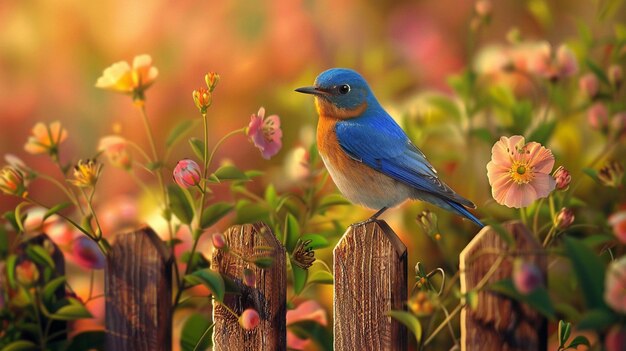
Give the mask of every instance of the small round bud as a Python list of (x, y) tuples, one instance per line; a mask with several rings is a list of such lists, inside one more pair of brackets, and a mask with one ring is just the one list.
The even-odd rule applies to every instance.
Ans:
[(608, 68), (608, 70), (607, 75), (612, 85), (619, 88), (621, 85), (623, 78), (623, 70), (621, 66), (614, 64)]
[(601, 103), (596, 103), (590, 107), (587, 111), (587, 116), (588, 122), (593, 129), (600, 130), (605, 130), (608, 125), (608, 111), (605, 105)]
[(253, 289), (256, 285), (256, 276), (253, 270), (249, 269), (250, 268), (245, 268), (243, 271), (243, 281), (246, 286), (253, 287)]
[(223, 234), (219, 233), (216, 233), (212, 235), (212, 242), (214, 247), (218, 249), (221, 249), (226, 247), (226, 240)]
[(491, 1), (489, 0), (480, 0), (475, 3), (475, 11), (478, 15), (482, 17), (486, 17), (491, 15), (493, 9), (493, 5)]
[(173, 173), (173, 177), (175, 181), (180, 187), (184, 188), (188, 188), (200, 184), (201, 176), (201, 172), (200, 167), (195, 161), (188, 159), (184, 159), (179, 161), (174, 169)]
[(36, 265), (32, 261), (28, 260), (24, 260), (15, 266), (15, 276), (17, 281), (21, 284), (25, 286), (31, 286), (37, 282), (40, 276), (39, 271)]
[(569, 171), (562, 166), (560, 166), (554, 171), (553, 176), (556, 182), (556, 189), (559, 190), (566, 190), (569, 186), (571, 182), (571, 176)]
[(587, 73), (580, 78), (579, 83), (579, 88), (587, 97), (592, 98), (596, 96), (599, 90), (599, 82), (595, 74), (591, 73)]
[(555, 220), (557, 228), (560, 229), (565, 229), (569, 227), (573, 222), (575, 218), (574, 212), (569, 208), (562, 208), (556, 216)]
[(260, 317), (257, 311), (251, 308), (247, 308), (249, 309), (244, 310), (240, 317), (239, 318), (239, 323), (242, 327), (243, 328), (247, 330), (252, 330), (256, 328), (260, 323)]
[(543, 284), (543, 277), (541, 272), (538, 267), (534, 264), (530, 262), (522, 261), (521, 259), (517, 259), (514, 261), (513, 272), (513, 281), (514, 285), (519, 292), (525, 295), (530, 293)]

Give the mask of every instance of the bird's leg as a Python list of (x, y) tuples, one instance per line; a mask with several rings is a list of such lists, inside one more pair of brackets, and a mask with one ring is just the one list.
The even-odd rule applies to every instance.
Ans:
[(358, 226), (363, 225), (376, 221), (381, 214), (385, 212), (388, 208), (389, 207), (383, 207), (369, 218), (367, 220), (360, 222), (352, 224), (352, 226)]

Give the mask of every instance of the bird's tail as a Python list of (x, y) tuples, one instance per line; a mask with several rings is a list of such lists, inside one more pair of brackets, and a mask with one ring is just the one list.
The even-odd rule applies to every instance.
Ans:
[(453, 201), (445, 199), (445, 203), (449, 206), (448, 209), (465, 217), (470, 220), (476, 224), (481, 228), (485, 225), (478, 219), (462, 205)]

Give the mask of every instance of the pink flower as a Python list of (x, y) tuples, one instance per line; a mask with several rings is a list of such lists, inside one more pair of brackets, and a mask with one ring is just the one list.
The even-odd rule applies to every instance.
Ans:
[(244, 310), (240, 317), (239, 318), (239, 323), (244, 329), (248, 330), (252, 330), (256, 328), (260, 323), (260, 317), (257, 311), (251, 308), (247, 308), (249, 309)]
[[(319, 305), (319, 303), (313, 300), (307, 300), (296, 307), (295, 309), (287, 311), (286, 319), (287, 326), (303, 321), (312, 321), (323, 326), (327, 326), (328, 323), (326, 311)], [(302, 339), (288, 329), (287, 332), (287, 346), (289, 349), (300, 350), (304, 350), (309, 345), (311, 341), (306, 339)]]
[(184, 188), (188, 188), (194, 186), (199, 185), (202, 177), (201, 172), (200, 166), (194, 161), (189, 159), (183, 159), (178, 162), (173, 172), (173, 177), (175, 181), (180, 187)]
[(555, 177), (556, 185), (556, 189), (559, 190), (566, 190), (571, 182), (571, 176), (568, 170), (562, 166), (559, 166), (555, 171), (553, 174), (554, 179)]
[(222, 248), (226, 247), (226, 241), (224, 235), (220, 233), (216, 233), (212, 235), (212, 242), (214, 247), (218, 249), (222, 249)]
[(243, 281), (245, 285), (251, 287), (255, 287), (256, 285), (256, 276), (253, 270), (249, 269), (250, 268), (245, 268), (243, 271)]
[(606, 335), (604, 344), (607, 351), (621, 351), (626, 350), (626, 327), (622, 325), (615, 325), (611, 327)]
[(587, 97), (592, 98), (598, 93), (599, 87), (599, 82), (596, 76), (592, 73), (587, 73), (580, 78), (579, 83), (579, 88)]
[(612, 262), (608, 267), (605, 279), (605, 285), (604, 300), (611, 308), (620, 313), (626, 313), (626, 256), (624, 256), (619, 259)]
[(607, 128), (608, 122), (608, 111), (605, 105), (601, 103), (596, 103), (590, 107), (587, 111), (587, 116), (588, 122), (593, 129), (599, 130), (603, 130)]
[(86, 269), (104, 269), (106, 262), (106, 260), (103, 254), (99, 249), (98, 244), (89, 238), (81, 235), (75, 239), (72, 248), (72, 258), (75, 263)]
[(265, 117), (265, 110), (262, 106), (257, 113), (251, 116), (251, 120), (246, 131), (247, 134), (255, 146), (261, 151), (263, 158), (268, 159), (277, 154), (282, 146), (282, 131), (280, 127), (280, 119), (278, 115), (272, 115), (266, 118)]
[(36, 283), (39, 279), (40, 273), (37, 267), (32, 261), (28, 260), (24, 260), (15, 266), (15, 277), (17, 281), (21, 284), (25, 286), (30, 286)]
[(575, 216), (573, 211), (571, 209), (567, 208), (563, 208), (557, 214), (555, 219), (557, 228), (561, 229), (565, 229), (569, 227), (573, 222), (575, 220)]
[(520, 136), (503, 137), (492, 147), (492, 159), (487, 165), (487, 174), (492, 190), (492, 196), (498, 203), (509, 207), (519, 208), (528, 206), (535, 200), (548, 196), (555, 188), (556, 182), (550, 174), (555, 161), (551, 151), (535, 142), (525, 143), (524, 137)]
[(40, 122), (35, 125), (32, 130), (32, 133), (24, 147), (27, 152), (33, 154), (40, 154), (47, 153), (50, 155), (56, 155), (58, 152), (58, 145), (62, 143), (67, 137), (67, 133), (66, 129), (62, 127), (59, 121), (56, 121), (46, 125)]
[(623, 77), (623, 71), (621, 66), (614, 64), (608, 68), (607, 77), (608, 75), (609, 80), (614, 86), (619, 87), (621, 84)]
[(608, 224), (612, 226), (613, 232), (616, 237), (621, 243), (626, 244), (626, 205), (621, 211), (612, 214), (608, 219)]
[(111, 164), (116, 167), (121, 168), (128, 170), (132, 167), (132, 161), (129, 153), (127, 147), (128, 143), (127, 140), (122, 137), (115, 135), (110, 135), (102, 138), (100, 140), (98, 148), (98, 151), (104, 152), (108, 159)]
[(519, 292), (525, 295), (530, 293), (543, 284), (543, 276), (540, 270), (535, 264), (518, 259), (514, 261), (513, 274), (513, 281), (514, 285)]
[(555, 54), (553, 51), (549, 43), (543, 43), (540, 53), (531, 61), (530, 66), (532, 72), (547, 79), (554, 80), (565, 78), (574, 75), (578, 70), (578, 64), (575, 56), (571, 50), (564, 44), (560, 45)]
[(616, 135), (619, 136), (626, 135), (626, 112), (619, 112), (612, 117), (611, 124), (611, 128)]

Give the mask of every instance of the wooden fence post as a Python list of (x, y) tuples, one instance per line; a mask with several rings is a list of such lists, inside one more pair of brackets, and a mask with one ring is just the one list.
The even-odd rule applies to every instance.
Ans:
[[(487, 350), (530, 351), (542, 351), (547, 349), (547, 321), (538, 312), (523, 304), (497, 293), (484, 290), (478, 293), (477, 309), (463, 308), (461, 315), (461, 347), (462, 351)], [(542, 272), (545, 280), (547, 269), (545, 255), (541, 254), (543, 247), (526, 227), (518, 221), (504, 223), (504, 228), (515, 242), (515, 249), (511, 253), (505, 240), (491, 227), (484, 227), (460, 254), (461, 293), (465, 293), (475, 288), (487, 273), (501, 260), (500, 266), (488, 280), (488, 284), (507, 278), (511, 278), (514, 257), (526, 251), (522, 258), (526, 261), (534, 263)], [(528, 252), (539, 252), (535, 256)]]
[[(213, 339), (214, 351), (248, 350), (253, 351), (279, 351), (286, 350), (286, 275), (285, 249), (266, 225), (260, 222), (253, 224), (236, 225), (228, 229), (224, 235), (229, 249), (236, 252), (246, 259), (260, 253), (259, 247), (272, 248), (268, 255), (274, 259), (271, 267), (262, 269), (222, 250), (215, 250), (212, 259), (212, 264), (225, 276), (233, 280), (241, 291), (241, 295), (227, 294), (224, 300), (225, 305), (238, 314), (248, 308), (253, 308), (259, 312), (261, 323), (254, 329), (249, 331), (242, 328), (238, 323), (238, 318), (234, 316), (220, 304), (214, 305), (213, 314), (215, 325)], [(243, 284), (242, 277), (244, 268), (249, 268), (255, 273), (256, 283), (254, 288)]]
[(107, 260), (105, 284), (106, 304), (106, 349), (120, 351), (171, 351), (172, 285), (171, 269), (172, 257), (165, 245), (152, 229), (144, 228), (132, 233), (118, 235)]
[(404, 310), (407, 297), (407, 256), (406, 247), (391, 229), (384, 221), (376, 221), (365, 224), (351, 226), (340, 240), (334, 250), (334, 350), (340, 351), (367, 350), (407, 350), (407, 330), (403, 325), (386, 314), (389, 310)]
[[(65, 260), (62, 252), (58, 247), (46, 234), (42, 233), (27, 240), (19, 245), (18, 251), (19, 255), (18, 262), (24, 258), (29, 259), (26, 250), (30, 245), (40, 246), (47, 250), (50, 250), (49, 254), (54, 263), (55, 267), (48, 278), (49, 281), (61, 276), (65, 276)], [(53, 342), (66, 339), (67, 334), (61, 332), (67, 329), (67, 321), (53, 320), (50, 325), (49, 334), (59, 334), (48, 342)], [(42, 287), (44, 286), (45, 279), (43, 273), (47, 266), (35, 263), (40, 273), (38, 285)], [(60, 285), (55, 292), (55, 296), (58, 300), (63, 299), (66, 295), (65, 285)], [(47, 318), (42, 315), (41, 327), (47, 323)]]

